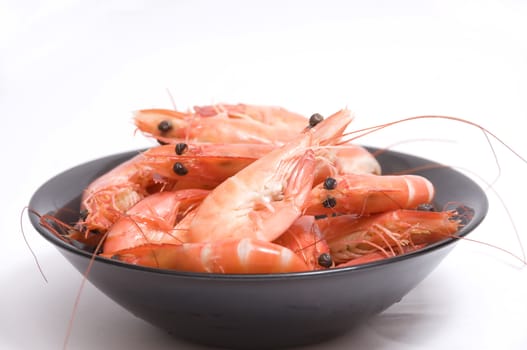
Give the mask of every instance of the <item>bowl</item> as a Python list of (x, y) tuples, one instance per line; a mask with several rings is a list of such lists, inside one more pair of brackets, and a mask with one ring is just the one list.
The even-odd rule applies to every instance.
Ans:
[[(318, 343), (343, 334), (372, 316), (381, 312), (400, 300), (432, 271), (453, 248), (458, 239), (447, 239), (405, 255), (357, 266), (319, 271), (296, 273), (252, 275), (227, 275), (168, 271), (124, 264), (120, 262), (96, 257), (87, 277), (90, 282), (109, 297), (136, 316), (184, 340), (205, 345), (235, 349), (273, 349)], [(458, 234), (465, 236), (480, 224), (488, 211), (488, 202), (484, 192), (475, 182), (454, 169), (441, 166), (429, 160), (398, 152), (387, 151), (379, 154), (378, 159), (385, 173), (393, 173), (421, 167), (425, 170), (414, 172), (426, 177), (435, 185), (437, 192), (435, 203), (439, 208), (450, 202), (461, 203), (474, 209), (474, 217)], [(42, 185), (32, 196), (29, 207), (41, 214), (52, 214), (65, 222), (74, 223), (78, 218), (81, 191), (93, 180), (113, 167), (135, 155), (137, 150), (105, 157), (85, 163), (59, 174)], [(35, 214), (29, 213), (32, 224), (41, 235), (57, 248), (80, 273), (84, 274), (92, 257), (90, 253), (62, 241), (39, 225), (39, 219)]]

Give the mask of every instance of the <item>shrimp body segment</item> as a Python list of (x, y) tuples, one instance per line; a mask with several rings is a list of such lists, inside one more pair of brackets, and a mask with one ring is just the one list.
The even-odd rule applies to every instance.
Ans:
[(247, 238), (241, 239), (230, 239), (207, 243), (187, 243), (180, 245), (163, 244), (159, 245), (150, 244), (117, 252), (115, 254), (106, 256), (116, 260), (132, 264), (150, 267), (195, 272), (238, 274), (278, 273), (307, 271), (308, 267), (302, 260), (289, 249), (273, 243)]

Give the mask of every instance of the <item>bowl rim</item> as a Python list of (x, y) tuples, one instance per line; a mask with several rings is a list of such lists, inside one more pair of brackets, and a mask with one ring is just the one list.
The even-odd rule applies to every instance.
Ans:
[[(473, 180), (461, 172), (449, 166), (441, 166), (441, 169), (446, 169), (451, 172), (466, 179), (476, 186), (483, 201), (481, 205), (482, 210), (476, 213), (471, 221), (457, 232), (456, 237), (450, 237), (410, 252), (376, 261), (352, 266), (309, 271), (298, 272), (259, 274), (228, 274), (181, 271), (177, 270), (161, 269), (130, 264), (90, 253), (65, 242), (51, 233), (40, 224), (40, 216), (32, 210), (39, 195), (52, 181), (76, 169), (105, 160), (129, 156), (131, 157), (145, 149), (139, 149), (111, 154), (81, 163), (63, 171), (52, 177), (38, 187), (31, 197), (28, 206), (28, 215), (31, 223), (38, 233), (57, 248), (87, 259), (88, 265), (91, 261), (144, 272), (188, 278), (248, 281), (249, 280), (265, 280), (298, 279), (319, 276), (329, 276), (357, 271), (376, 269), (388, 264), (395, 263), (427, 254), (433, 251), (441, 249), (456, 243), (479, 226), (488, 213), (489, 204), (487, 196), (481, 187)], [(420, 161), (425, 161), (432, 164), (440, 164), (431, 160), (403, 152), (389, 150), (383, 152), (397, 157), (410, 158)], [(368, 150), (373, 151), (380, 150), (379, 148), (367, 146)]]

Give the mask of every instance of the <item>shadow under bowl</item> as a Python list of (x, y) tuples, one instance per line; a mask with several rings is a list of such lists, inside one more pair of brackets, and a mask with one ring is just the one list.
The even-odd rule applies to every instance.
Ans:
[[(205, 345), (235, 349), (272, 349), (318, 343), (340, 335), (399, 301), (434, 269), (455, 245), (457, 239), (447, 239), (405, 255), (353, 267), (298, 273), (249, 275), (225, 275), (161, 270), (125, 264), (117, 261), (96, 257), (87, 278), (98, 289), (136, 316), (184, 340)], [(474, 218), (457, 233), (464, 237), (480, 224), (488, 210), (487, 196), (478, 185), (460, 172), (425, 159), (393, 151), (386, 151), (377, 157), (385, 173), (394, 173), (425, 166), (429, 169), (412, 172), (427, 177), (436, 187), (435, 205), (440, 208), (451, 202), (459, 203), (474, 209)], [(50, 214), (67, 223), (75, 223), (79, 217), (80, 194), (93, 180), (118, 164), (134, 156), (138, 150), (105, 157), (82, 164), (53, 177), (35, 192), (29, 203), (30, 208), (41, 214)], [(31, 223), (39, 233), (56, 247), (79, 272), (85, 273), (91, 257), (90, 253), (62, 241), (40, 225), (38, 216), (29, 212)]]

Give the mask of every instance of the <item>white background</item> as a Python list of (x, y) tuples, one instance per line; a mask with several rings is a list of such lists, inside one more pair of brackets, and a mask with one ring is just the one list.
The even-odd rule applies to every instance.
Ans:
[[(455, 115), (484, 125), (526, 157), (525, 126), (527, 107), (527, 2), (519, 0), (497, 1), (212, 1), (12, 1), (0, 1), (0, 101), (2, 169), (0, 281), (0, 349), (56, 349), (61, 347), (81, 277), (52, 246), (38, 235), (24, 215), (21, 225), (50, 282), (45, 284), (21, 235), (20, 213), (40, 184), (61, 171), (97, 157), (153, 144), (135, 132), (130, 113), (139, 108), (172, 107), (167, 89), (171, 92), (178, 108), (215, 102), (275, 104), (309, 115), (317, 111), (325, 115), (347, 106), (356, 112), (355, 128), (422, 114)], [(399, 303), (343, 337), (308, 349), (523, 349), (527, 348), (527, 268), (503, 252), (472, 242), (461, 242), (437, 269)], [(448, 121), (419, 121), (397, 126), (360, 141), (365, 144), (402, 150), (469, 170), (483, 187), (500, 173), (490, 148), (480, 130)], [(169, 349), (190, 347), (131, 315), (88, 284), (82, 294), (69, 345), (69, 349)], [(527, 225), (524, 221), (527, 165), (494, 142), (502, 173), (494, 187), (511, 213), (523, 241), (527, 244)], [(510, 220), (496, 193), (489, 189), (490, 211), (484, 222), (470, 237), (522, 254)]]

